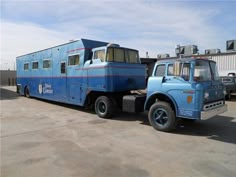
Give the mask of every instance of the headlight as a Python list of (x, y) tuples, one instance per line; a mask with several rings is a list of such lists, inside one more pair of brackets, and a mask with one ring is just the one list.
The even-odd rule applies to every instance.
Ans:
[(204, 93), (204, 98), (207, 99), (209, 98), (209, 93), (207, 92)]

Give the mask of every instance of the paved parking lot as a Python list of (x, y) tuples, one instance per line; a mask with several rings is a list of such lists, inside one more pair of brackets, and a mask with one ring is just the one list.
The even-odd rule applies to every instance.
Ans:
[(34, 99), (29, 99), (19, 96), (15, 92), (15, 87), (1, 87), (1, 176), (4, 177), (152, 177), (236, 177), (236, 98), (232, 101), (227, 102), (229, 110), (225, 113), (209, 120), (198, 122), (180, 122), (176, 131), (172, 133), (165, 133), (156, 131), (149, 125), (146, 114), (127, 114), (123, 113), (109, 120), (99, 118), (92, 112), (87, 112), (82, 108)]

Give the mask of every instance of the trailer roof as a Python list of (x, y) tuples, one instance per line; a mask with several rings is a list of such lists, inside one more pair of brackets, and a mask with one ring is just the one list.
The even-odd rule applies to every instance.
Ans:
[(87, 39), (80, 38), (82, 39), (76, 40), (75, 40), (65, 43), (51, 47), (36, 51), (32, 52), (22, 55), (16, 57), (16, 58), (28, 55), (32, 54), (46, 50), (51, 49), (65, 45), (72, 43), (74, 43), (80, 41), (84, 42), (87, 41), (94, 42), (98, 42), (109, 43), (107, 42), (93, 40)]

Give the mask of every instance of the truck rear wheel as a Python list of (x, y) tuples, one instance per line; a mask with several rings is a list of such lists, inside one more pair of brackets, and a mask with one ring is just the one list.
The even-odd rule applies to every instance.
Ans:
[(148, 115), (149, 121), (150, 123), (156, 130), (163, 131), (167, 132), (172, 130), (176, 128), (177, 122), (177, 120), (175, 114), (173, 110), (169, 104), (165, 102), (161, 102), (161, 101), (153, 104), (150, 109)]
[(109, 98), (105, 96), (101, 96), (97, 98), (95, 102), (95, 111), (98, 116), (102, 118), (110, 118), (112, 116), (113, 112), (113, 103), (110, 98)]

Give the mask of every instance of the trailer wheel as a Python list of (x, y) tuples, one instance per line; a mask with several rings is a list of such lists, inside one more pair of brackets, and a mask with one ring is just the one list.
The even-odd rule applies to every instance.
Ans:
[(102, 118), (110, 118), (112, 116), (113, 112), (113, 103), (111, 99), (105, 96), (101, 96), (97, 98), (95, 104), (95, 111), (98, 116)]
[(157, 102), (152, 105), (149, 111), (148, 116), (150, 124), (157, 130), (162, 131), (168, 132), (176, 128), (177, 122), (177, 120), (174, 112), (170, 105), (166, 102), (160, 102), (162, 101), (158, 102)]
[(25, 97), (30, 98), (30, 92), (28, 87), (26, 87), (24, 91), (24, 93)]

